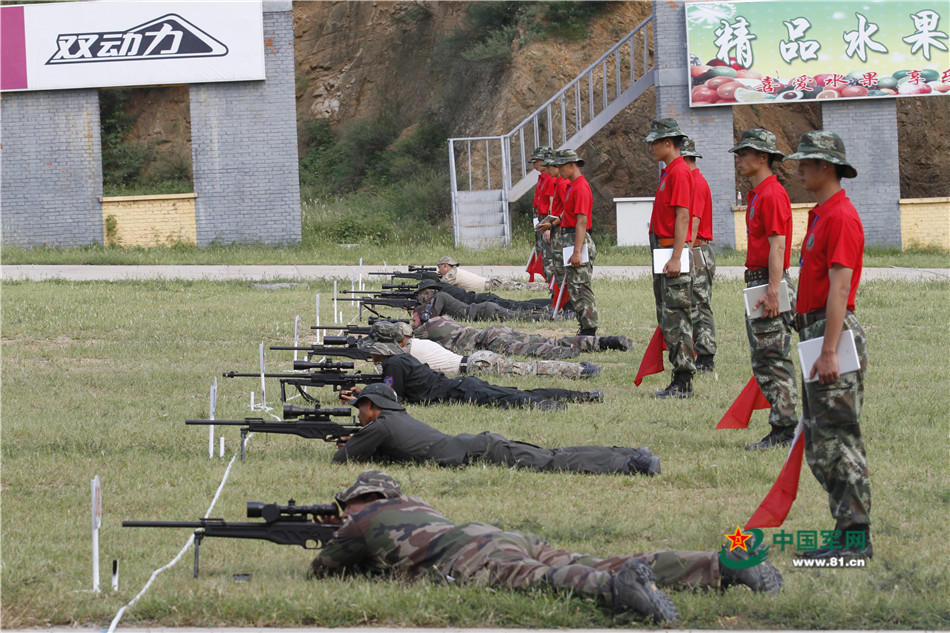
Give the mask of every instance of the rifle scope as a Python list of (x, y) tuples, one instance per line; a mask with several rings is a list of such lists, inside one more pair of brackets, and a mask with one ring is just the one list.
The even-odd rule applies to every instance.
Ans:
[(247, 518), (264, 518), (268, 523), (284, 518), (291, 518), (298, 517), (304, 521), (308, 515), (321, 516), (336, 516), (340, 513), (336, 504), (323, 504), (304, 506), (297, 506), (292, 498), (287, 505), (283, 505), (253, 501), (247, 501)]
[(350, 417), (352, 414), (352, 409), (344, 407), (330, 408), (308, 408), (289, 405), (284, 405), (283, 410), (283, 419), (294, 419), (303, 416), (312, 415), (342, 417)]
[(353, 369), (355, 364), (351, 361), (333, 362), (328, 361), (322, 362), (317, 362), (297, 360), (293, 362), (293, 370), (307, 370), (311, 369), (318, 370), (332, 370)]

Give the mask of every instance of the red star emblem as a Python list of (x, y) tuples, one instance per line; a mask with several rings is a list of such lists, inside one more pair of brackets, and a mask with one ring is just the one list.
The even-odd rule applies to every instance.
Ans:
[(743, 534), (739, 525), (737, 525), (735, 533), (731, 534), (724, 534), (725, 538), (731, 541), (731, 545), (729, 549), (730, 552), (738, 548), (747, 551), (746, 542), (753, 534)]

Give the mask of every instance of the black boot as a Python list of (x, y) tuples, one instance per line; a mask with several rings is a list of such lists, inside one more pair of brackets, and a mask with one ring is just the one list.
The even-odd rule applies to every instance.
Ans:
[(695, 365), (698, 372), (709, 372), (714, 371), (715, 367), (714, 359), (714, 355), (704, 355), (706, 354), (698, 356), (695, 362)]
[(661, 473), (660, 458), (656, 456), (645, 446), (635, 450), (635, 454), (631, 456), (628, 463), (633, 472), (650, 476), (656, 475)]
[(596, 328), (580, 328), (578, 332), (578, 336), (596, 336)]
[(670, 384), (665, 390), (655, 393), (655, 397), (663, 399), (678, 398), (687, 398), (692, 397), (691, 374), (683, 372), (674, 374), (673, 378)]
[(599, 351), (613, 350), (628, 351), (632, 345), (632, 341), (628, 337), (622, 336), (609, 336), (605, 337), (599, 337), (597, 343)]
[(773, 427), (769, 434), (759, 441), (754, 443), (746, 444), (745, 450), (760, 450), (778, 447), (786, 447), (790, 445), (794, 436), (794, 427)]

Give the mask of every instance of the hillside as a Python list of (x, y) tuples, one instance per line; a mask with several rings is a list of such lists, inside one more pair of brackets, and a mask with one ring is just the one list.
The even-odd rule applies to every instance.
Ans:
[[(460, 63), (450, 48), (452, 34), (465, 26), (470, 2), (299, 2), (294, 4), (297, 105), (298, 125), (301, 129), (316, 120), (326, 120), (337, 130), (357, 122), (386, 117), (406, 130), (435, 116), (447, 122), (447, 133), (456, 136), (502, 134), (509, 130), (650, 13), (650, 2), (613, 2), (591, 17), (587, 34), (576, 39), (531, 36), (522, 25), (512, 39), (505, 64), (493, 66), (484, 62)], [(605, 218), (611, 218), (611, 197), (653, 195), (657, 171), (640, 140), (656, 110), (651, 89), (582, 148), (598, 207)], [(904, 98), (897, 100), (900, 141), (902, 197), (950, 196), (950, 183), (934, 156), (950, 156), (950, 112), (943, 98)], [(189, 152), (187, 93), (181, 88), (140, 90), (131, 101), (133, 124), (130, 139), (151, 141), (154, 154)], [(734, 108), (736, 135), (744, 129), (761, 126), (777, 132), (781, 149), (789, 150), (801, 132), (821, 125), (820, 108), (815, 104), (740, 106)], [(808, 201), (789, 165), (779, 170), (793, 201)]]

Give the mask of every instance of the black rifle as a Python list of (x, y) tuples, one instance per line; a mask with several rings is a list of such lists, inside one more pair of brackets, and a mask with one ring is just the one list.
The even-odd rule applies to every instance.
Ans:
[(372, 297), (341, 297), (337, 300), (344, 301), (360, 301), (360, 311), (364, 308), (371, 312), (378, 317), (385, 318), (374, 308), (377, 306), (383, 306), (406, 309), (412, 309), (419, 303), (414, 295), (413, 296), (399, 297), (378, 296)]
[(413, 279), (419, 281), (426, 279), (430, 279), (439, 280), (441, 277), (438, 272), (437, 267), (417, 266), (410, 265), (407, 272), (394, 271), (388, 272), (370, 272), (369, 275), (383, 275), (388, 276), (392, 279)]
[[(385, 377), (381, 374), (367, 374), (358, 372), (350, 374), (345, 373), (339, 370), (353, 367), (353, 362), (325, 363), (308, 363), (315, 368), (322, 369), (322, 371), (316, 371), (292, 373), (265, 373), (263, 378), (276, 378), (280, 380), (282, 402), (287, 402), (286, 389), (288, 385), (294, 387), (301, 396), (308, 402), (318, 404), (313, 396), (304, 391), (303, 387), (313, 387), (332, 386), (335, 392), (344, 389), (350, 389), (356, 385), (382, 382)], [(237, 377), (260, 377), (261, 373), (242, 373), (230, 371), (223, 373), (224, 377), (232, 378)], [(329, 366), (337, 366), (338, 368), (326, 368)], [(296, 361), (300, 363), (309, 361)]]
[[(359, 339), (352, 336), (325, 336), (322, 345), (312, 344), (308, 346), (271, 346), (269, 350), (299, 350), (308, 352), (308, 357), (334, 356), (351, 358), (357, 360), (368, 360), (370, 355), (358, 347)], [(314, 364), (298, 367), (295, 360), (294, 370), (320, 368), (320, 364)], [(367, 327), (367, 335), (371, 328)]]
[[(241, 442), (240, 440), (241, 462), (245, 460), (245, 446), (247, 435), (252, 432), (286, 434), (296, 435), (308, 439), (321, 439), (327, 442), (336, 442), (353, 434), (361, 428), (358, 424), (342, 424), (331, 421), (331, 417), (351, 417), (352, 409), (344, 407), (324, 409), (320, 408), (303, 408), (285, 405), (283, 413), (284, 421), (268, 421), (261, 418), (246, 418), (242, 420), (227, 420), (193, 419), (186, 420), (186, 425), (207, 425), (240, 426)], [(294, 421), (287, 421), (294, 418), (302, 418)]]
[(263, 522), (227, 522), (219, 518), (202, 518), (196, 522), (174, 521), (122, 521), (122, 527), (194, 528), (194, 577), (198, 578), (199, 564), (199, 547), (202, 539), (206, 537), (240, 538), (265, 540), (284, 545), (298, 545), (306, 549), (316, 549), (323, 546), (332, 539), (333, 535), (340, 526), (339, 522), (319, 522), (322, 517), (339, 517), (339, 508), (334, 504), (297, 506), (292, 498), (286, 506), (277, 504), (254, 501), (247, 502), (247, 518), (264, 518)]

